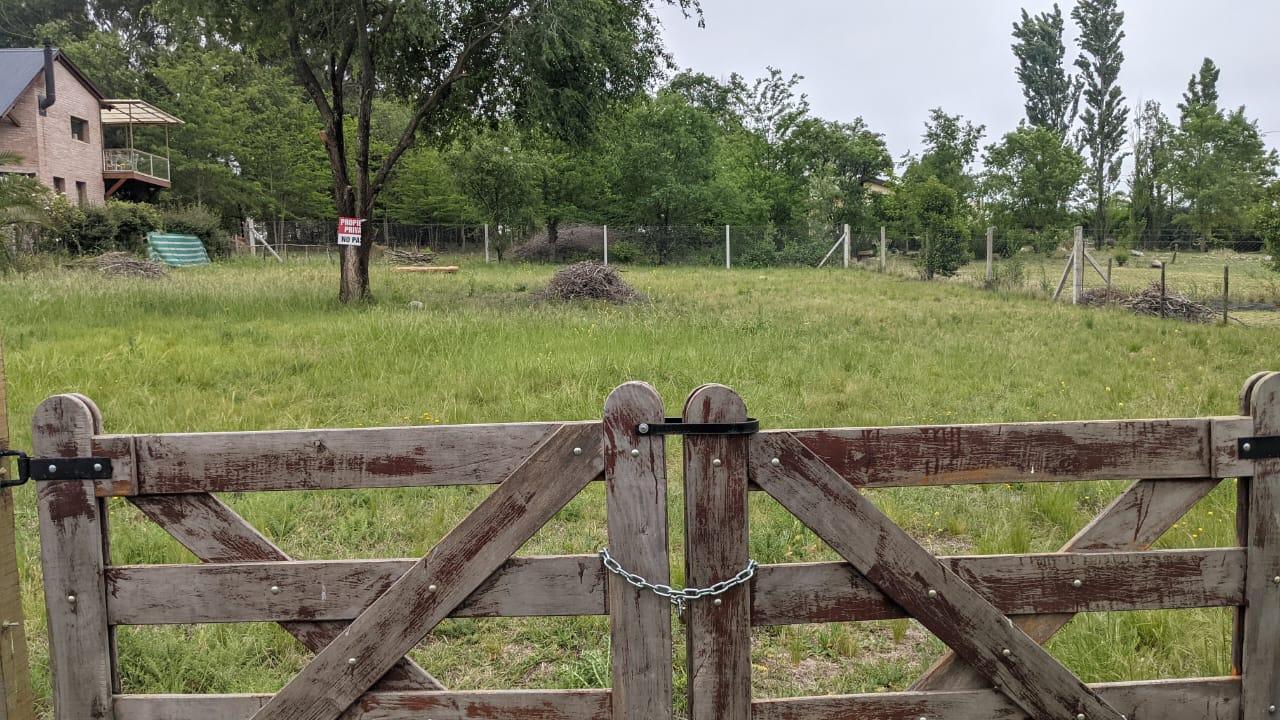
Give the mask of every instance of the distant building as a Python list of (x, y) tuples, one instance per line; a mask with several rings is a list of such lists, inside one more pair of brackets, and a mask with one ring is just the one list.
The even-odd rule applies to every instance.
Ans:
[(893, 188), (889, 185), (889, 181), (879, 178), (872, 178), (862, 182), (862, 186), (869, 194), (884, 195), (892, 195), (894, 192)]
[[(28, 174), (80, 205), (100, 204), (115, 195), (137, 200), (149, 199), (157, 190), (170, 187), (167, 126), (182, 124), (181, 120), (139, 100), (105, 99), (94, 83), (57, 48), (0, 49), (0, 146), (0, 151), (17, 156), (19, 163), (0, 166), (0, 172)], [(165, 145), (163, 157), (134, 148), (135, 126), (165, 126)], [(112, 143), (103, 135), (111, 130)]]

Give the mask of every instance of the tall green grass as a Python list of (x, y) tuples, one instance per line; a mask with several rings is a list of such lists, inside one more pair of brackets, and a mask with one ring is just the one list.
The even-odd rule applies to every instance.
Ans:
[[(733, 386), (767, 427), (789, 427), (1193, 416), (1234, 413), (1240, 386), (1253, 371), (1276, 366), (1274, 329), (1188, 325), (1049, 304), (1041, 300), (835, 269), (715, 270), (704, 268), (637, 268), (624, 271), (650, 302), (627, 306), (538, 304), (530, 296), (552, 273), (551, 267), (464, 263), (458, 276), (398, 275), (374, 268), (375, 304), (343, 308), (336, 303), (336, 266), (321, 261), (278, 264), (240, 261), (180, 272), (155, 283), (56, 270), (0, 279), (0, 302), (16, 445), (29, 446), (28, 418), (43, 397), (68, 390), (86, 393), (101, 406), (109, 432), (156, 432), (455, 423), (594, 418), (611, 388), (632, 378), (653, 382), (674, 414), (689, 390), (711, 380)], [(256, 526), (299, 559), (412, 556), (425, 552), (488, 492), (483, 488), (244, 494), (225, 498)], [(931, 549), (948, 554), (1054, 551), (1126, 485), (1118, 482), (878, 490), (870, 496)], [(607, 686), (607, 624), (603, 618), (445, 621), (415, 658), (449, 685), (464, 688)], [(759, 696), (901, 689), (944, 648), (913, 622), (757, 628), (752, 652)], [(127, 692), (272, 692), (308, 659), (295, 641), (270, 625), (121, 629), (119, 652)], [(1101, 614), (1077, 619), (1050, 645), (1054, 653), (1090, 681), (1222, 674), (1228, 672), (1230, 619), (1225, 610)], [(835, 558), (814, 535), (769, 498), (752, 497), (751, 554), (764, 563)], [(591, 552), (605, 542), (601, 488), (589, 488), (530, 542), (524, 553)], [(19, 556), (39, 693), (49, 693), (33, 493), (19, 489)], [(193, 558), (125, 504), (112, 501), (114, 563), (190, 562)], [(1234, 496), (1228, 481), (1160, 542), (1164, 548), (1232, 545)], [(682, 580), (679, 443), (669, 444), (673, 577)]]

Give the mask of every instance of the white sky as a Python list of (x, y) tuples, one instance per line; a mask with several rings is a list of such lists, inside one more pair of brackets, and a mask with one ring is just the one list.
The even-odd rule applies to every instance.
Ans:
[[(801, 86), (818, 117), (846, 121), (861, 115), (874, 131), (883, 133), (896, 160), (907, 150), (918, 151), (926, 112), (936, 105), (987, 126), (986, 145), (1013, 128), (1023, 116), (1021, 88), (1016, 82), (1010, 32), (1022, 6), (1033, 13), (1052, 8), (1052, 0), (702, 0), (707, 27), (703, 28), (669, 8), (662, 11), (667, 46), (678, 65), (723, 78), (735, 71), (750, 79), (763, 75), (767, 65), (805, 76)], [(1120, 83), (1131, 107), (1151, 98), (1160, 101), (1172, 118), (1187, 81), (1207, 55), (1222, 69), (1219, 87), (1224, 106), (1245, 104), (1264, 132), (1280, 130), (1280, 0), (1120, 0), (1125, 16), (1124, 62)], [(1067, 21), (1067, 60), (1072, 62), (1078, 53), (1070, 10), (1074, 0), (1061, 2)], [(1270, 147), (1280, 147), (1280, 131), (1264, 136)]]

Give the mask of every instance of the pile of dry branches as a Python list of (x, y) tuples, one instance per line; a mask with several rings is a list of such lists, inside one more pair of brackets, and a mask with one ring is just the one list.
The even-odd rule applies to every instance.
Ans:
[(1214, 321), (1220, 314), (1208, 306), (1193, 301), (1181, 294), (1166, 290), (1163, 300), (1163, 313), (1162, 308), (1161, 288), (1159, 283), (1153, 283), (1144, 290), (1132, 294), (1113, 289), (1099, 289), (1087, 291), (1082, 295), (1081, 302), (1086, 305), (1118, 305), (1127, 309), (1136, 314), (1160, 317), (1169, 317), (1192, 322), (1210, 323)]
[(153, 279), (164, 278), (168, 271), (163, 264), (154, 261), (141, 259), (127, 252), (110, 252), (98, 256), (84, 259), (75, 263), (75, 267), (94, 269), (106, 275), (128, 277), (139, 277)]
[(435, 259), (435, 254), (429, 251), (423, 252), (419, 252), (390, 248), (386, 250), (384, 257), (387, 261), (398, 265), (431, 265)]
[(551, 300), (597, 300), (622, 304), (633, 302), (643, 299), (641, 295), (626, 283), (615, 268), (595, 262), (585, 261), (568, 266), (556, 272), (548, 286), (537, 293), (538, 299)]

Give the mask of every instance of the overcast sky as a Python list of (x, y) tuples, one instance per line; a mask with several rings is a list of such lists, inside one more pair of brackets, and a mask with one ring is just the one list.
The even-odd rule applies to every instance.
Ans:
[[(670, 9), (663, 11), (666, 44), (678, 64), (722, 78), (735, 71), (750, 79), (763, 75), (767, 65), (805, 76), (801, 86), (818, 117), (846, 121), (861, 115), (874, 131), (883, 133), (896, 160), (907, 150), (918, 151), (926, 112), (937, 105), (987, 126), (986, 144), (1014, 127), (1023, 116), (1021, 89), (1015, 78), (1010, 32), (1022, 6), (1033, 13), (1052, 8), (1051, 0), (702, 0), (706, 28)], [(1280, 129), (1280, 1), (1268, 0), (1120, 0), (1125, 19), (1124, 62), (1120, 84), (1131, 106), (1152, 98), (1161, 102), (1172, 117), (1190, 76), (1208, 55), (1222, 68), (1219, 88), (1224, 106), (1245, 104), (1264, 132)], [(1067, 18), (1067, 55), (1070, 62), (1078, 53), (1070, 12), (1073, 0), (1060, 3)], [(1264, 137), (1270, 147), (1280, 147), (1280, 131)]]

